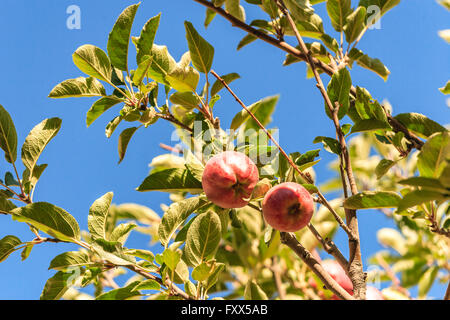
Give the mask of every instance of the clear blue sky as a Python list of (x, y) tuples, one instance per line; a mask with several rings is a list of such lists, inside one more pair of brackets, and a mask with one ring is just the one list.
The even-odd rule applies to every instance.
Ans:
[[(108, 191), (115, 191), (114, 203), (133, 202), (149, 206), (161, 214), (160, 202), (169, 203), (167, 195), (162, 193), (139, 193), (134, 190), (148, 173), (148, 164), (153, 157), (164, 152), (158, 147), (160, 142), (170, 144), (171, 125), (162, 121), (146, 130), (140, 130), (132, 140), (123, 164), (117, 165), (117, 131), (109, 141), (104, 134), (105, 124), (116, 115), (117, 109), (110, 110), (88, 129), (85, 124), (85, 114), (94, 100), (88, 99), (74, 99), (52, 100), (46, 97), (51, 89), (62, 80), (82, 76), (81, 72), (73, 65), (71, 55), (78, 46), (89, 43), (106, 50), (107, 36), (120, 12), (135, 1), (47, 0), (43, 1), (1, 0), (0, 5), (0, 71), (0, 103), (9, 111), (15, 122), (21, 144), (31, 128), (45, 118), (58, 116), (63, 119), (62, 129), (46, 150), (39, 162), (49, 164), (38, 185), (34, 200), (51, 202), (65, 209), (77, 218), (82, 229), (86, 229), (88, 209), (94, 200)], [(219, 73), (239, 72), (242, 77), (233, 87), (244, 102), (250, 103), (267, 96), (280, 93), (281, 97), (274, 116), (274, 125), (280, 127), (280, 142), (289, 152), (310, 150), (318, 147), (311, 142), (317, 135), (334, 136), (333, 127), (323, 114), (323, 102), (312, 81), (305, 79), (305, 64), (281, 67), (285, 55), (279, 50), (261, 42), (255, 42), (238, 52), (234, 48), (245, 34), (217, 16), (207, 30), (203, 29), (204, 8), (192, 1), (184, 0), (152, 1), (144, 0), (135, 19), (133, 35), (138, 35), (145, 22), (161, 11), (163, 15), (155, 43), (167, 45), (172, 55), (177, 59), (187, 50), (183, 20), (191, 20), (202, 35), (217, 48), (213, 68)], [(437, 88), (443, 86), (450, 77), (450, 48), (437, 34), (438, 30), (450, 28), (450, 13), (431, 0), (406, 0), (382, 18), (382, 29), (369, 31), (359, 46), (363, 51), (382, 60), (392, 72), (388, 82), (365, 70), (356, 67), (352, 73), (353, 82), (365, 87), (379, 100), (388, 99), (396, 112), (420, 112), (443, 123), (450, 123), (449, 113), (444, 97)], [(49, 262), (56, 254), (77, 249), (72, 245), (47, 244), (34, 247), (29, 259), (22, 263), (17, 252), (0, 265), (0, 299), (38, 299), (46, 280), (55, 272), (47, 270)], [(389, 224), (382, 214), (374, 213), (369, 215), (360, 215), (362, 246), (366, 257), (382, 247), (376, 242), (375, 233), (378, 228)], [(0, 217), (0, 237), (10, 234), (18, 235), (22, 240), (32, 240), (32, 235), (26, 225), (12, 221), (9, 217)], [(222, 101), (215, 109), (226, 127), (240, 107), (224, 93)], [(81, 8), (82, 19), (81, 30), (66, 29), (66, 8), (73, 3)], [(322, 162), (316, 167), (319, 181), (326, 181), (331, 174), (326, 165), (333, 157), (321, 151)], [(129, 247), (146, 247), (147, 238), (136, 234), (130, 238)], [(431, 296), (442, 297), (444, 287), (438, 286), (431, 291)], [(254, 19), (258, 11), (247, 10), (248, 19)], [(2, 175), (6, 170), (3, 159), (0, 163)], [(324, 4), (316, 6), (323, 17)], [(331, 32), (330, 22), (325, 19), (325, 28)], [(338, 244), (343, 242), (343, 237), (338, 234)]]

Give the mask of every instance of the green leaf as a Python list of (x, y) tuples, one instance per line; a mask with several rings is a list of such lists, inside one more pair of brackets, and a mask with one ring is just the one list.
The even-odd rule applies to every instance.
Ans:
[(278, 16), (278, 12), (279, 10), (277, 5), (275, 1), (269, 0), (262, 0), (261, 3), (261, 8), (269, 15), (271, 19), (276, 19)]
[(317, 187), (311, 184), (302, 184), (303, 187), (311, 194), (318, 193), (319, 191)]
[(440, 192), (425, 189), (412, 191), (405, 195), (403, 199), (399, 202), (398, 207), (398, 211), (396, 212), (401, 212), (411, 207), (419, 205), (423, 203), (434, 201), (444, 201), (450, 198), (450, 194), (444, 194)]
[[(325, 46), (323, 45), (319, 42), (313, 42), (311, 43), (305, 43), (305, 44), (309, 51), (312, 56), (326, 63), (330, 63), (329, 54)], [(283, 66), (286, 66), (297, 62), (304, 61), (297, 57), (287, 53), (285, 61), (283, 62)], [(300, 50), (299, 46), (295, 47)]]
[(140, 86), (143, 81), (147, 75), (149, 70), (152, 63), (153, 57), (151, 56), (145, 55), (147, 56), (142, 57), (142, 59), (138, 66), (133, 75), (133, 82), (136, 86)]
[[(260, 123), (264, 126), (268, 125), (272, 120), (271, 116), (275, 110), (276, 105), (279, 99), (279, 95), (266, 98), (260, 101), (261, 103), (259, 107), (257, 107), (253, 113), (255, 117), (259, 120)], [(256, 121), (252, 118), (250, 118), (246, 121), (245, 130), (252, 129), (256, 131), (260, 131), (260, 128)], [(269, 149), (272, 147), (268, 147)]]
[(191, 214), (202, 207), (207, 203), (204, 198), (198, 197), (192, 197), (194, 198), (189, 198), (173, 203), (164, 214), (162, 218), (161, 222), (159, 226), (158, 233), (160, 242), (166, 247), (174, 234), (179, 227), (186, 221), (190, 214)]
[(11, 201), (7, 200), (5, 196), (2, 194), (0, 194), (0, 211), (3, 212), (8, 212), (17, 207)]
[(391, 168), (396, 164), (396, 161), (394, 161), (386, 159), (382, 159), (378, 164), (376, 168), (375, 169), (375, 173), (377, 177), (377, 179), (379, 179), (385, 175), (389, 170)]
[(117, 205), (112, 205), (109, 210), (112, 212), (112, 216), (116, 217), (117, 220), (135, 220), (138, 222), (149, 225), (158, 224), (160, 220), (160, 218), (156, 212), (145, 206), (140, 205), (132, 203), (126, 203), (116, 206)]
[(248, 34), (242, 38), (238, 44), (237, 49), (238, 50), (242, 49), (245, 46), (257, 40), (258, 38), (250, 33)]
[(428, 118), (424, 115), (417, 113), (403, 113), (393, 117), (401, 123), (407, 128), (418, 135), (423, 138), (427, 138), (433, 134), (439, 132), (443, 132), (448, 130), (436, 122)]
[(189, 49), (194, 67), (206, 75), (210, 71), (214, 55), (214, 49), (206, 40), (201, 37), (190, 22), (186, 21), (185, 20), (186, 37), (188, 44)]
[(359, 49), (353, 48), (349, 54), (349, 58), (357, 62), (358, 65), (366, 69), (373, 71), (386, 81), (387, 81), (389, 74), (390, 76), (390, 71), (380, 60), (376, 58), (372, 58), (365, 54)]
[(450, 94), (450, 81), (448, 81), (445, 86), (439, 89), (442, 93), (446, 95)]
[(26, 139), (22, 147), (21, 155), (23, 163), (28, 170), (30, 175), (32, 176), (37, 162), (44, 149), (47, 145), (56, 135), (60, 129), (62, 120), (58, 118), (52, 118), (50, 119), (46, 119), (32, 129)]
[(101, 115), (109, 109), (115, 105), (121, 102), (123, 102), (123, 99), (121, 99), (115, 96), (105, 96), (96, 101), (91, 107), (88, 111), (86, 117), (86, 123), (88, 128), (100, 115)]
[(24, 186), (24, 190), (28, 195), (31, 191), (33, 187), (34, 189), (43, 172), (47, 167), (49, 165), (45, 164), (41, 164), (43, 165), (36, 165), (34, 168), (32, 176), (30, 176), (30, 173), (28, 169), (25, 169), (23, 175), (22, 182)]
[(65, 241), (74, 242), (80, 239), (80, 229), (78, 224), (74, 217), (61, 208), (45, 202), (36, 202), (23, 207), (17, 208), (11, 211), (14, 220), (21, 222), (25, 222), (30, 224), (36, 228), (60, 240)]
[(120, 14), (112, 30), (109, 35), (107, 46), (108, 54), (111, 60), (112, 65), (121, 70), (125, 72), (128, 68), (128, 54), (130, 37), (132, 25), (138, 8), (140, 4), (135, 4), (128, 7)]
[(246, 285), (245, 287), (244, 294), (244, 299), (247, 300), (268, 300), (268, 298), (266, 294), (254, 280), (249, 280)]
[(166, 264), (169, 269), (174, 270), (180, 261), (181, 259), (181, 252), (178, 250), (173, 250), (168, 248), (164, 250), (163, 255), (162, 253), (164, 263)]
[(197, 292), (196, 286), (189, 280), (187, 280), (184, 284), (184, 288), (186, 293), (190, 296), (193, 297), (195, 297)]
[(346, 19), (349, 14), (352, 13), (351, 4), (351, 0), (327, 0), (327, 10), (333, 27), (337, 32), (341, 32), (346, 22)]
[(107, 125), (105, 129), (105, 134), (107, 138), (110, 138), (111, 136), (122, 120), (123, 119), (122, 116), (117, 116), (111, 120)]
[(40, 297), (40, 300), (58, 300), (66, 293), (69, 288), (75, 284), (79, 277), (83, 274), (84, 270), (79, 268), (75, 268), (65, 272), (61, 271), (57, 272), (54, 276), (47, 281)]
[(284, 2), (287, 8), (290, 12), (290, 13), (296, 22), (301, 21), (307, 21), (314, 14), (314, 10), (311, 6), (308, 0), (285, 0)]
[(128, 145), (133, 135), (139, 128), (140, 127), (132, 127), (126, 129), (122, 131), (119, 137), (118, 146), (119, 159), (119, 163), (121, 163), (124, 158)]
[(382, 16), (388, 11), (400, 3), (400, 0), (360, 0), (359, 6), (363, 6), (367, 8), (370, 6), (377, 6), (380, 10), (380, 17)]
[(149, 279), (141, 282), (133, 289), (135, 290), (160, 290), (160, 284), (155, 280)]
[[(317, 39), (323, 39), (324, 33), (323, 24), (322, 20), (319, 15), (315, 14), (310, 15), (305, 21), (296, 21), (296, 26), (301, 36), (306, 37)], [(287, 29), (290, 29), (289, 25)]]
[(318, 149), (314, 150), (308, 151), (301, 155), (295, 159), (294, 160), (295, 164), (299, 166), (302, 166), (308, 163), (312, 162), (319, 156), (320, 150), (321, 149)]
[(154, 259), (154, 255), (151, 251), (138, 249), (131, 249), (126, 251), (126, 254), (132, 255), (139, 258), (146, 260), (151, 263)]
[(153, 45), (151, 50), (152, 62), (148, 73), (149, 77), (158, 82), (166, 85), (170, 85), (166, 80), (166, 76), (175, 68), (177, 64), (173, 57), (170, 55), (166, 46), (161, 46), (154, 44)]
[(27, 245), (26, 245), (24, 249), (23, 249), (21, 253), (21, 257), (22, 261), (26, 260), (29, 256), (34, 246), (33, 244), (29, 244)]
[(209, 276), (211, 272), (212, 266), (208, 265), (205, 261), (194, 268), (192, 272), (192, 278), (195, 280), (200, 282), (206, 280)]
[(0, 104), (0, 147), (5, 153), (5, 158), (7, 162), (12, 163), (16, 162), (17, 156), (17, 133), (13, 121), (11, 117), (4, 107)]
[(137, 50), (137, 56), (136, 60), (139, 65), (141, 63), (142, 59), (145, 55), (151, 55), (151, 52), (155, 37), (157, 30), (159, 26), (161, 14), (156, 15), (158, 16), (153, 17), (147, 21), (142, 30), (140, 36), (137, 40), (136, 44)]
[(125, 104), (123, 108), (121, 109), (119, 113), (122, 119), (128, 122), (135, 122), (141, 119), (142, 116), (140, 110), (139, 112), (139, 108), (130, 106)]
[(378, 130), (387, 130), (391, 129), (390, 125), (386, 122), (381, 120), (371, 119), (367, 119), (356, 122), (351, 129), (351, 133), (371, 131)]
[(199, 98), (191, 92), (176, 92), (170, 96), (169, 100), (174, 104), (180, 105), (186, 109), (191, 110), (199, 106), (200, 102)]
[(199, 215), (191, 225), (187, 233), (186, 244), (184, 248), (185, 260), (189, 266), (196, 266), (198, 265), (213, 255), (217, 249), (221, 238), (221, 223), (220, 219), (216, 213), (209, 211)]
[(328, 137), (321, 136), (317, 136), (313, 141), (313, 143), (317, 143), (322, 142), (324, 146), (325, 150), (326, 150), (329, 152), (334, 153), (339, 155), (342, 152), (341, 147), (339, 143), (336, 139)]
[[(264, 116), (264, 118), (258, 120), (265, 126), (270, 120), (270, 115), (273, 111), (277, 102), (278, 103), (279, 95), (267, 97), (249, 106), (248, 108), (256, 117), (256, 115), (260, 109), (262, 110), (260, 115)], [(230, 129), (235, 130), (239, 128), (244, 123), (251, 119), (251, 117), (245, 109), (235, 115), (230, 126)], [(253, 123), (249, 126), (253, 128), (255, 124), (253, 119), (252, 119)]]
[(101, 259), (113, 264), (120, 266), (124, 266), (135, 265), (136, 261), (134, 257), (125, 253), (121, 243), (119, 242), (108, 241), (101, 238), (96, 238), (91, 245), (94, 252), (96, 252)]
[(137, 190), (142, 192), (147, 191), (163, 191), (167, 192), (180, 191), (197, 192), (202, 189), (201, 182), (196, 179), (188, 170), (177, 168), (173, 168), (171, 169), (163, 170), (152, 173), (147, 177), (137, 189)]
[(5, 173), (5, 184), (8, 186), (19, 186), (19, 182), (15, 179), (12, 173), (8, 171), (8, 172)]
[(108, 57), (105, 52), (101, 49), (95, 46), (87, 44), (80, 47), (73, 53), (73, 60), (76, 66), (83, 72), (90, 76), (109, 83), (112, 76), (112, 72), (111, 63)]
[(360, 5), (355, 11), (347, 16), (347, 20), (343, 30), (345, 34), (347, 42), (350, 43), (354, 42), (359, 36), (363, 30), (365, 26), (366, 14), (366, 8)]
[(437, 266), (432, 266), (425, 271), (421, 277), (418, 283), (418, 294), (419, 298), (425, 298), (427, 294), (431, 288), (437, 276), (439, 269)]
[(216, 12), (213, 10), (207, 7), (206, 12), (204, 23), (205, 28), (207, 28), (210, 24), (216, 15)]
[(96, 300), (125, 300), (133, 298), (142, 295), (136, 288), (140, 283), (140, 281), (135, 281), (125, 287), (111, 290), (96, 297)]
[[(341, 68), (338, 72), (333, 74), (332, 78), (329, 83), (327, 88), (327, 92), (331, 101), (333, 105), (333, 109), (335, 109), (335, 103), (338, 102), (340, 107), (339, 106), (338, 117), (339, 119), (343, 118), (349, 109), (350, 101), (349, 99), (350, 89), (352, 85), (350, 74), (346, 68)], [(328, 116), (332, 119), (332, 115), (327, 105), (325, 105), (325, 109)]]
[(343, 124), (342, 126), (341, 124), (341, 128), (343, 135), (344, 133), (344, 136), (348, 134), (349, 133), (352, 126), (351, 124)]
[(50, 263), (49, 269), (53, 269), (61, 271), (65, 271), (69, 268), (79, 267), (92, 265), (96, 265), (96, 263), (91, 261), (88, 254), (84, 252), (78, 251), (73, 251), (69, 252), (66, 252), (59, 255), (54, 258)]
[(348, 209), (353, 209), (355, 210), (360, 209), (383, 208), (390, 208), (397, 207), (401, 199), (401, 198), (397, 193), (388, 191), (364, 191), (348, 198), (344, 202), (344, 207)]
[(7, 235), (9, 236), (6, 236), (0, 240), (0, 262), (3, 262), (10, 254), (16, 250), (16, 247), (22, 244), (21, 240), (15, 236), (11, 235)]
[(450, 159), (447, 159), (446, 161), (447, 163), (442, 171), (442, 172), (439, 178), (440, 183), (447, 188), (450, 188)]
[(101, 83), (96, 79), (91, 77), (87, 78), (83, 77), (79, 77), (75, 79), (69, 79), (64, 81), (53, 88), (49, 95), (50, 98), (57, 98), (80, 97), (106, 96), (105, 89)]
[[(224, 88), (224, 86), (222, 82), (218, 80), (216, 80), (212, 86), (211, 89), (211, 96), (213, 96), (217, 94), (218, 92)], [(237, 73), (230, 73), (220, 77), (228, 84), (235, 80), (240, 78), (240, 75)]]
[(428, 177), (432, 177), (436, 178), (440, 176), (446, 165), (446, 161), (444, 161), (450, 157), (450, 134), (447, 132), (443, 132), (439, 133), (436, 133), (429, 137), (428, 141), (424, 144), (418, 156), (417, 167), (419, 171), (421, 176)]
[(206, 281), (206, 290), (210, 290), (209, 289), (216, 284), (219, 279), (219, 276), (221, 272), (225, 269), (225, 264), (223, 263), (215, 263), (213, 270), (210, 274)]
[(410, 177), (412, 178), (405, 179), (398, 182), (400, 184), (412, 186), (417, 187), (445, 190), (445, 188), (438, 179), (426, 177)]
[(95, 238), (100, 238), (106, 240), (106, 224), (108, 213), (109, 208), (113, 197), (113, 192), (109, 192), (93, 202), (89, 210), (88, 221), (88, 228), (91, 235)]
[(230, 14), (236, 18), (243, 22), (245, 22), (245, 12), (244, 8), (240, 5), (240, 0), (225, 0), (225, 8), (226, 12)]
[(123, 244), (125, 243), (128, 237), (130, 232), (135, 228), (137, 227), (137, 225), (133, 223), (125, 223), (117, 226), (114, 229), (111, 233), (109, 237), (110, 242), (111, 241), (115, 241), (119, 242)]
[(181, 61), (177, 63), (176, 67), (167, 74), (166, 79), (172, 88), (180, 92), (195, 92), (200, 78), (198, 71), (191, 67), (189, 64), (191, 60), (189, 51), (182, 57)]

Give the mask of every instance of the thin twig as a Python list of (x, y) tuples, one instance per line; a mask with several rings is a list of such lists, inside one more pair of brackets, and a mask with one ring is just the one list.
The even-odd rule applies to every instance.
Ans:
[(450, 283), (449, 281), (448, 287), (447, 287), (445, 295), (443, 300), (450, 300)]
[(0, 181), (0, 186), (4, 187), (5, 188), (12, 193), (18, 197), (20, 199), (16, 199), (26, 203), (24, 199), (22, 199), (21, 195), (17, 193), (12, 189), (6, 185), (1, 182)]
[(446, 229), (440, 227), (438, 222), (436, 219), (435, 208), (434, 203), (431, 203), (431, 212), (428, 216), (427, 219), (430, 223), (430, 230), (435, 233), (450, 238), (450, 230)]
[(347, 260), (332, 240), (327, 238), (325, 240), (311, 223), (309, 223), (308, 226), (309, 229), (320, 243), (321, 243), (324, 250), (329, 254), (333, 256), (346, 272), (348, 272), (348, 262)]
[(160, 148), (167, 150), (168, 151), (170, 151), (176, 153), (183, 154), (183, 150), (181, 150), (175, 147), (172, 147), (162, 143), (159, 144)]
[(322, 300), (320, 296), (316, 294), (317, 293), (313, 290), (312, 290), (310, 285), (306, 282), (306, 278), (305, 277), (307, 268), (308, 268), (306, 264), (302, 264), (300, 268), (301, 268), (300, 272), (299, 273), (299, 281), (294, 281), (292, 278), (292, 284), (294, 288), (299, 289), (305, 294), (305, 296), (312, 300)]
[(280, 300), (286, 300), (286, 291), (283, 285), (280, 272), (280, 266), (279, 264), (276, 256), (275, 255), (272, 259), (271, 271), (272, 271), (275, 283), (278, 293)]
[(182, 290), (177, 287), (177, 286), (173, 285), (171, 281), (166, 279), (165, 283), (161, 278), (159, 278), (149, 273), (137, 266), (133, 265), (124, 266), (133, 271), (146, 278), (147, 279), (154, 280), (160, 284), (169, 288), (170, 286), (172, 289), (172, 294), (175, 295), (179, 296), (187, 300), (193, 300), (193, 297), (191, 297), (186, 293)]
[(193, 133), (193, 129), (188, 126), (184, 124), (178, 120), (172, 115), (170, 114), (166, 114), (158, 113), (156, 114), (158, 117), (173, 123), (185, 129), (191, 133)]
[(387, 276), (391, 279), (393, 287), (397, 290), (402, 293), (409, 298), (411, 298), (409, 291), (401, 286), (401, 282), (400, 281), (390, 267), (383, 257), (380, 253), (379, 253), (375, 256), (378, 263), (383, 269), (386, 273)]

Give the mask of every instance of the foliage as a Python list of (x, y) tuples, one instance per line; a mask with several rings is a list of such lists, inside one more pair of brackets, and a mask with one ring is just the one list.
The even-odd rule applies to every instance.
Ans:
[[(261, 18), (248, 23), (251, 32), (239, 42), (238, 50), (260, 37), (270, 37), (276, 41), (292, 36), (312, 39), (305, 46), (314, 64), (331, 77), (323, 93), (332, 105), (325, 100), (325, 111), (336, 127), (337, 137), (316, 136), (313, 143), (322, 143), (325, 150), (336, 155), (336, 162), (330, 163), (337, 175), (321, 186), (315, 185), (314, 170), (321, 150), (302, 150), (285, 156), (266, 138), (274, 129), (257, 131), (271, 123), (271, 116), (278, 102), (278, 96), (265, 97), (235, 115), (229, 129), (225, 131), (212, 112), (220, 100), (219, 93), (241, 77), (231, 69), (211, 85), (210, 74), (214, 74), (214, 47), (202, 37), (191, 22), (185, 21), (187, 52), (177, 61), (166, 46), (153, 44), (161, 15), (150, 18), (137, 38), (130, 35), (139, 4), (130, 5), (119, 16), (108, 38), (107, 52), (93, 45), (83, 45), (74, 51), (73, 62), (85, 76), (62, 81), (49, 93), (50, 98), (99, 97), (87, 112), (86, 123), (88, 127), (108, 109), (119, 106), (118, 114), (107, 125), (105, 132), (108, 139), (123, 122), (137, 123), (121, 132), (118, 145), (119, 163), (123, 160), (134, 135), (161, 119), (172, 123), (184, 144), (182, 155), (166, 154), (153, 159), (151, 172), (136, 189), (140, 192), (161, 191), (170, 193), (173, 203), (164, 207), (162, 218), (149, 208), (133, 204), (113, 205), (113, 192), (108, 192), (93, 203), (87, 216), (88, 231), (81, 231), (75, 217), (50, 202), (33, 202), (33, 192), (47, 164), (37, 164), (46, 146), (58, 133), (62, 122), (57, 118), (46, 119), (32, 129), (22, 146), (21, 157), (24, 167), (22, 176), (17, 171), (18, 140), (13, 121), (4, 107), (0, 106), (0, 146), (15, 174), (6, 171), (0, 194), (0, 213), (27, 224), (36, 237), (24, 243), (14, 235), (5, 235), (0, 241), (0, 263), (15, 251), (22, 250), (22, 259), (27, 259), (33, 246), (45, 242), (69, 242), (80, 249), (60, 254), (50, 262), (49, 268), (57, 271), (45, 285), (40, 299), (206, 299), (218, 295), (228, 299), (302, 299), (331, 298), (331, 292), (323, 287), (309, 285), (318, 281), (317, 270), (310, 270), (286, 244), (283, 235), (266, 224), (261, 214), (261, 196), (254, 196), (247, 207), (239, 209), (222, 209), (211, 203), (203, 193), (201, 179), (204, 165), (210, 156), (231, 149), (249, 154), (257, 163), (263, 183), (273, 185), (288, 181), (298, 182), (308, 189), (318, 204), (311, 223), (314, 227), (300, 230), (294, 234), (306, 252), (329, 251), (330, 240), (343, 225), (342, 220), (357, 209), (359, 215), (380, 211), (396, 225), (396, 229), (378, 230), (378, 241), (389, 249), (375, 254), (370, 262), (381, 267), (369, 273), (369, 280), (377, 278), (390, 284), (383, 292), (386, 299), (410, 298), (408, 288), (418, 285), (420, 298), (425, 298), (434, 281), (449, 282), (448, 250), (450, 243), (450, 134), (444, 126), (418, 113), (393, 114), (393, 110), (379, 102), (366, 89), (353, 84), (350, 71), (355, 64), (374, 72), (386, 81), (391, 71), (379, 60), (369, 56), (356, 47), (374, 21), (368, 19), (367, 7), (379, 4), (382, 16), (395, 7), (400, 1), (361, 0), (354, 9), (350, 0), (328, 0), (325, 7), (334, 30), (324, 31), (322, 18), (314, 12), (314, 5), (323, 1), (290, 0), (280, 1), (265, 0), (245, 1), (196, 1), (207, 6), (205, 26), (209, 26), (218, 11), (235, 22), (246, 23), (245, 6), (258, 6), (262, 11)], [(149, 236), (152, 242), (161, 244), (162, 252), (157, 254), (145, 249), (128, 247), (126, 241), (131, 232), (140, 232)], [(306, 59), (297, 52), (303, 49), (301, 44), (289, 50), (283, 65), (288, 66)], [(118, 287), (113, 278), (123, 275), (125, 269), (135, 273), (123, 287)], [(88, 286), (95, 286), (95, 296), (87, 295), (82, 289)], [(307, 77), (317, 77), (317, 70), (309, 65)], [(136, 48), (136, 59), (130, 59), (130, 41)], [(322, 193), (336, 195), (334, 200), (326, 200)], [(349, 171), (354, 173), (354, 186), (347, 185), (351, 178)], [(439, 90), (449, 94), (448, 84)], [(339, 124), (341, 118), (351, 123)]]

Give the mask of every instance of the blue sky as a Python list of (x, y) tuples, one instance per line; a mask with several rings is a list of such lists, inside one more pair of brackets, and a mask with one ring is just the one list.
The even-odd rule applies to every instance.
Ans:
[[(88, 99), (50, 100), (47, 96), (51, 89), (62, 80), (83, 75), (72, 63), (71, 53), (84, 44), (93, 44), (106, 50), (107, 37), (119, 13), (134, 1), (47, 0), (43, 1), (1, 0), (0, 5), (0, 39), (2, 46), (0, 53), (0, 102), (10, 113), (15, 122), (21, 144), (34, 125), (48, 117), (59, 117), (63, 119), (62, 129), (46, 150), (39, 162), (50, 164), (39, 183), (34, 200), (51, 202), (65, 209), (77, 218), (82, 229), (86, 229), (88, 209), (93, 201), (108, 191), (114, 191), (114, 203), (134, 202), (148, 206), (160, 213), (159, 203), (170, 203), (165, 193), (139, 193), (134, 190), (148, 173), (148, 164), (152, 158), (164, 152), (158, 147), (160, 142), (170, 144), (171, 126), (162, 121), (148, 129), (138, 131), (130, 144), (125, 160), (118, 166), (117, 144), (118, 132), (108, 140), (103, 133), (106, 123), (115, 116), (117, 109), (110, 110), (87, 129), (85, 123), (85, 114), (94, 100)], [(150, 1), (144, 0), (137, 14), (132, 34), (137, 36), (148, 18), (162, 12), (161, 22), (155, 43), (167, 45), (172, 55), (178, 60), (187, 49), (183, 22), (188, 19), (216, 49), (213, 67), (219, 74), (238, 72), (242, 78), (234, 83), (235, 92), (248, 104), (267, 96), (280, 93), (281, 97), (274, 115), (274, 126), (281, 127), (280, 142), (288, 152), (311, 150), (318, 147), (311, 142), (317, 135), (334, 136), (333, 126), (324, 116), (322, 99), (312, 80), (305, 80), (305, 64), (281, 67), (285, 54), (278, 49), (262, 42), (254, 42), (240, 51), (235, 50), (238, 41), (245, 35), (243, 31), (231, 27), (224, 19), (217, 17), (206, 31), (203, 27), (204, 8), (192, 1), (182, 0)], [(353, 82), (368, 89), (379, 100), (388, 99), (394, 107), (394, 112), (420, 112), (443, 123), (449, 123), (450, 117), (445, 98), (437, 89), (445, 84), (449, 77), (450, 63), (450, 48), (437, 34), (438, 30), (449, 28), (449, 13), (432, 0), (406, 0), (382, 18), (381, 29), (368, 32), (358, 47), (371, 56), (380, 58), (392, 71), (387, 83), (371, 72), (355, 67), (352, 76)], [(57, 254), (77, 248), (63, 244), (44, 244), (34, 248), (28, 260), (21, 262), (17, 252), (0, 265), (0, 299), (38, 299), (46, 280), (55, 272), (47, 270), (49, 262)], [(381, 248), (374, 237), (378, 228), (390, 224), (382, 214), (360, 215), (361, 240), (365, 258)], [(32, 235), (26, 225), (12, 221), (9, 217), (0, 217), (0, 237), (10, 234), (18, 235), (22, 240), (32, 240)], [(222, 100), (215, 110), (225, 128), (229, 124), (233, 116), (241, 108), (227, 95), (222, 93)], [(75, 4), (81, 8), (81, 30), (69, 30), (66, 26), (66, 7)], [(317, 166), (318, 180), (323, 182), (331, 176), (326, 163), (334, 157), (321, 151), (322, 162)], [(127, 245), (131, 247), (146, 247), (148, 238), (135, 234)], [(442, 286), (434, 286), (430, 296), (441, 297), (444, 290)], [(258, 11), (249, 9), (247, 13), (249, 20), (256, 18)], [(318, 11), (325, 18), (324, 4), (316, 6)], [(324, 18), (325, 30), (332, 31), (329, 21)], [(339, 233), (337, 242), (344, 244), (344, 237)], [(3, 159), (0, 163), (3, 173), (6, 165)]]

